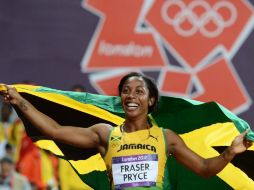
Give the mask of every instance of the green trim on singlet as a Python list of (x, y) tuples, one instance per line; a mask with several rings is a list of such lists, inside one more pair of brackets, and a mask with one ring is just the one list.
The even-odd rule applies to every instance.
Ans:
[(165, 129), (163, 128), (162, 127), (164, 139), (165, 145), (165, 151), (167, 159), (166, 161), (164, 174), (163, 187), (164, 190), (168, 190), (172, 189), (170, 182), (169, 175), (169, 170), (168, 163), (169, 165), (168, 161), (169, 163), (168, 154), (169, 152), (168, 151), (167, 140), (165, 134)]
[(110, 130), (110, 133), (108, 138), (106, 150), (103, 158), (106, 156), (109, 148), (109, 145), (112, 133), (114, 129), (114, 128), (113, 126)]
[(165, 130), (166, 129), (162, 128), (162, 132), (164, 137), (165, 147), (165, 149), (166, 157), (169, 155), (167, 155), (168, 153), (167, 140), (165, 134)]
[(171, 190), (172, 188), (172, 186), (170, 182), (170, 175), (169, 171), (170, 167), (168, 167), (169, 165), (169, 159), (168, 157), (165, 165), (164, 177), (163, 184), (163, 190)]

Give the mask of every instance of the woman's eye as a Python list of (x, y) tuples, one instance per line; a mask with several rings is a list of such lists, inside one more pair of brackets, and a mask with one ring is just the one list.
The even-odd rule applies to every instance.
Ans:
[(143, 94), (143, 91), (141, 90), (137, 90), (136, 93), (139, 94)]
[(128, 93), (128, 89), (123, 89), (122, 92), (123, 94), (127, 94)]

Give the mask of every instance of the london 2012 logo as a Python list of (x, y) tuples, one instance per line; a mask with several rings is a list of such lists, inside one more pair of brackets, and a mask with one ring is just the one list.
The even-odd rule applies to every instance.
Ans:
[(156, 77), (157, 82), (159, 89), (163, 95), (171, 95), (182, 96), (202, 101), (206, 101), (215, 100), (236, 113), (240, 113), (246, 110), (251, 105), (251, 100), (246, 89), (233, 65), (232, 59), (236, 54), (254, 27), (254, 13), (252, 5), (246, 0), (208, 0), (204, 1), (198, 0), (137, 0), (133, 1), (125, 0), (103, 0), (99, 1), (93, 0), (82, 0), (82, 6), (83, 8), (99, 17), (99, 22), (88, 47), (81, 62), (81, 71), (91, 73), (89, 76), (92, 84), (100, 93), (111, 94), (116, 94), (113, 89), (124, 74), (130, 71), (136, 71), (148, 73)]

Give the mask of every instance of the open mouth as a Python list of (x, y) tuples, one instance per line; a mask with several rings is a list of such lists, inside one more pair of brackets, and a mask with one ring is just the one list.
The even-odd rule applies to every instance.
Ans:
[(133, 110), (137, 109), (139, 105), (136, 103), (128, 103), (127, 102), (126, 107), (128, 110)]

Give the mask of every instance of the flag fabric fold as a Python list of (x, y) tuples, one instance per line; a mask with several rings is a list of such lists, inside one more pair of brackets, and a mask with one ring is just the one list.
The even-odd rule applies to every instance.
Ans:
[[(250, 128), (247, 122), (239, 118), (228, 110), (215, 102), (210, 102), (206, 103), (180, 98), (161, 96), (158, 111), (150, 116), (158, 126), (171, 129), (180, 135), (188, 146), (196, 152), (204, 157), (211, 157), (219, 155), (225, 147), (229, 146), (235, 136)], [(116, 126), (124, 122), (124, 113), (121, 107), (120, 98), (116, 96), (108, 96), (79, 92), (63, 91), (40, 86), (22, 85), (13, 85), (21, 95), (33, 104), (37, 109), (56, 120), (59, 124), (64, 125), (83, 127), (88, 127), (97, 123), (107, 123)], [(209, 179), (203, 179), (180, 165), (171, 157), (167, 163), (169, 183), (165, 189), (247, 189), (254, 189), (254, 167), (253, 163), (254, 153), (253, 145), (249, 150), (238, 156), (221, 172), (216, 176)], [(94, 189), (110, 189), (107, 177), (106, 168), (103, 159), (95, 149), (82, 149), (51, 140), (42, 134), (25, 119), (20, 111), (16, 109), (17, 113), (24, 123), (27, 133), (39, 147), (50, 151), (59, 157), (69, 161), (73, 168), (84, 182)], [(248, 140), (254, 141), (254, 133), (250, 130), (247, 135)], [(4, 86), (0, 84), (0, 91), (4, 90)]]

